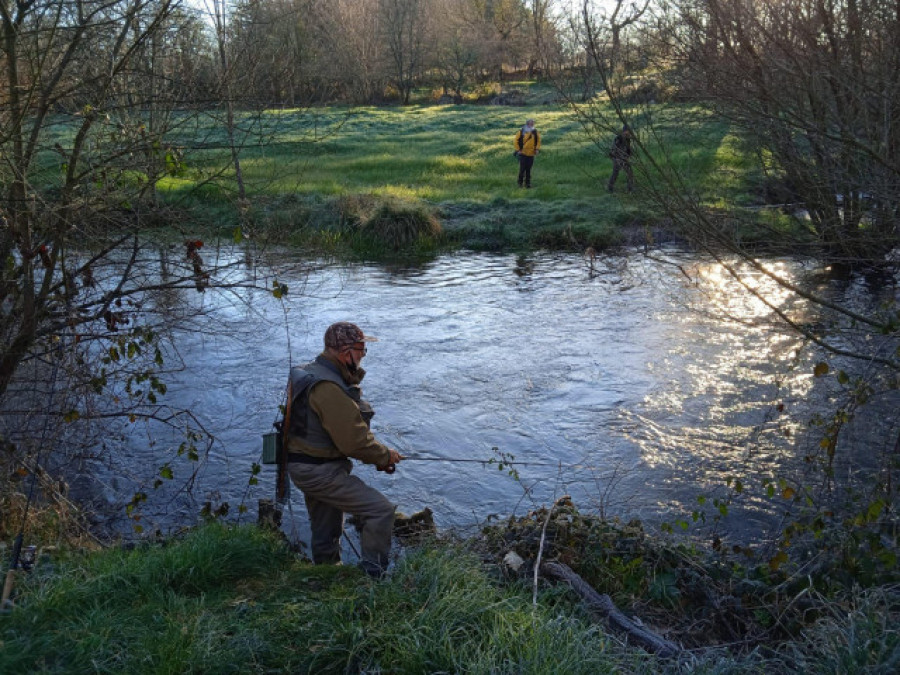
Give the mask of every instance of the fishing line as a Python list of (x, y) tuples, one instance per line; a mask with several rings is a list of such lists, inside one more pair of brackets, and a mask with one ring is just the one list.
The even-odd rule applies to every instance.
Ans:
[[(276, 495), (276, 502), (286, 503), (291, 522), (291, 537), (296, 541), (300, 541), (300, 537), (294, 517), (290, 495), (291, 480), (289, 473), (286, 479), (285, 495), (282, 500), (278, 500)], [(290, 381), (290, 372), (292, 369), (292, 348), (289, 323), (288, 318), (288, 311), (285, 302), (284, 297), (286, 289), (282, 288), (282, 292), (279, 298), (284, 316), (284, 326), (288, 353), (289, 373), (289, 383)], [(282, 395), (282, 404), (286, 410), (282, 416), (282, 422), (287, 419), (287, 406), (291, 405), (292, 401), (287, 400), (288, 392), (287, 388), (285, 388)], [(288, 430), (282, 427), (281, 432), (284, 435), (282, 439), (282, 447), (276, 450), (284, 453), (284, 444)], [(276, 473), (276, 494), (278, 490)]]
[[(534, 460), (519, 460), (513, 459), (509, 460), (497, 458), (484, 459), (478, 458), (456, 458), (427, 455), (404, 455), (403, 462), (408, 461), (431, 461), (461, 463), (476, 463), (484, 465), (500, 465), (504, 466), (509, 465), (532, 466), (551, 467), (563, 469), (583, 469), (592, 470), (597, 468), (591, 465), (582, 463), (571, 463), (553, 462)], [(603, 473), (615, 473), (611, 471)]]

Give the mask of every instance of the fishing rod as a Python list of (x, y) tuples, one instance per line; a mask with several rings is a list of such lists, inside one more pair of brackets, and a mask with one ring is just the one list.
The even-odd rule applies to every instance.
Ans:
[(403, 461), (434, 461), (487, 464), (508, 464), (542, 466), (560, 466), (557, 462), (530, 461), (524, 460), (508, 460), (496, 458), (487, 459), (469, 458), (452, 458), (436, 456), (412, 455), (402, 455)]
[(472, 458), (455, 458), (439, 456), (413, 454), (415, 455), (401, 455), (403, 461), (433, 461), (461, 463), (478, 463), (484, 465), (490, 464), (507, 465), (539, 466), (552, 467), (563, 467), (570, 468), (583, 467), (588, 468), (589, 465), (579, 463), (565, 464), (561, 462), (552, 462), (532, 460), (526, 460), (506, 459), (501, 457), (497, 457), (488, 459)]

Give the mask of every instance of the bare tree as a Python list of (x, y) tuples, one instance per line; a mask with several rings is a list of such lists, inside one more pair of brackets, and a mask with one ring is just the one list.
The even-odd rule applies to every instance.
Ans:
[(235, 180), (237, 187), (237, 196), (239, 203), (243, 204), (246, 199), (246, 192), (241, 165), (239, 142), (236, 135), (233, 60), (230, 36), (230, 12), (231, 8), (226, 0), (207, 0), (210, 4), (210, 14), (214, 21), (219, 70), (220, 100), (224, 102), (226, 115), (225, 128), (235, 174)]
[(680, 30), (670, 32), (681, 67), (683, 89), (697, 98), (710, 102), (719, 113), (734, 121), (761, 151), (765, 171), (779, 177), (802, 205), (822, 246), (833, 261), (849, 264), (876, 262), (900, 243), (897, 220), (900, 215), (900, 147), (896, 113), (900, 106), (900, 9), (894, 0), (835, 0), (810, 2), (791, 0), (775, 3), (705, 1), (701, 3), (678, 3)]
[(311, 32), (315, 37), (318, 52), (323, 56), (316, 64), (317, 77), (322, 80), (322, 88), (334, 93), (338, 98), (358, 103), (369, 103), (381, 99), (388, 72), (386, 65), (388, 58), (381, 34), (381, 19), (378, 9), (380, 0), (319, 0), (310, 11)]
[(515, 66), (520, 65), (527, 46), (529, 27), (529, 13), (521, 0), (467, 0), (464, 16), (475, 34), (479, 36), (482, 42), (482, 61), (490, 77), (496, 77), (501, 84), (505, 80), (504, 67), (508, 65)]
[(409, 104), (411, 92), (419, 76), (425, 68), (427, 52), (426, 47), (430, 39), (427, 28), (425, 0), (380, 0), (379, 5), (380, 26), (393, 66), (393, 80), (399, 92), (401, 101), (405, 105)]
[[(653, 52), (665, 58), (654, 66), (681, 85), (680, 95), (703, 104), (706, 109), (668, 109), (629, 101), (605, 57), (610, 26), (601, 24), (583, 5), (582, 36), (589, 56), (608, 84), (609, 102), (571, 103), (591, 139), (605, 152), (613, 130), (627, 122), (637, 129), (635, 162), (641, 196), (664, 214), (666, 223), (719, 265), (741, 290), (765, 307), (773, 318), (801, 337), (817, 357), (812, 376), (824, 379), (836, 390), (831, 406), (807, 422), (820, 433), (805, 460), (820, 472), (809, 482), (794, 481), (786, 494), (803, 493), (807, 510), (786, 521), (772, 566), (785, 561), (792, 540), (823, 530), (827, 521), (851, 534), (846, 540), (865, 540), (897, 511), (896, 406), (900, 367), (900, 321), (893, 289), (884, 302), (859, 303), (831, 293), (827, 286), (806, 283), (781, 272), (740, 240), (741, 225), (765, 223), (757, 209), (717, 204), (669, 153), (672, 129), (656, 123), (662, 116), (673, 115), (682, 143), (698, 119), (725, 119), (742, 143), (741, 148), (758, 158), (763, 170), (779, 174), (807, 215), (794, 211), (795, 229), (769, 229), (773, 250), (811, 255), (835, 269), (835, 261), (858, 267), (896, 270), (900, 233), (897, 208), (899, 193), (896, 113), (900, 79), (897, 68), (900, 28), (896, 2), (844, 0), (830, 2), (791, 0), (773, 3), (701, 1), (659, 5), (654, 13), (654, 34), (663, 44)], [(846, 431), (874, 400), (883, 402), (879, 413), (888, 416), (880, 466), (860, 493), (842, 492), (840, 506), (834, 480), (838, 460), (851, 461), (856, 448)], [(776, 290), (762, 291), (759, 278)]]
[[(178, 170), (179, 157), (167, 138), (172, 126), (184, 120), (173, 109), (184, 102), (175, 81), (184, 66), (163, 38), (178, 35), (176, 2), (167, 0), (3, 0), (0, 4), (2, 91), (0, 97), (0, 260), (0, 437), (18, 448), (12, 459), (59, 450), (56, 440), (95, 438), (74, 433), (90, 418), (146, 419), (198, 429), (185, 412), (168, 409), (160, 399), (167, 389), (159, 374), (165, 361), (163, 342), (173, 323), (184, 317), (185, 293), (197, 294), (218, 285), (217, 269), (195, 237), (173, 247), (176, 252), (161, 271), (159, 247), (147, 234), (155, 225), (173, 224), (169, 212), (153, 198), (156, 181)], [(34, 459), (26, 465), (36, 471)]]
[(443, 0), (433, 18), (438, 27), (433, 31), (437, 38), (435, 52), (433, 56), (435, 67), (439, 72), (445, 95), (452, 90), (456, 102), (462, 102), (462, 90), (473, 77), (479, 61), (480, 43), (478, 36), (473, 34), (464, 18), (465, 0)]

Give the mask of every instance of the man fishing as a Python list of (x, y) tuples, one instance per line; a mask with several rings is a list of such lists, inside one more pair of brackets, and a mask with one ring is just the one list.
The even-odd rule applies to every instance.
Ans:
[(366, 343), (377, 341), (351, 322), (339, 322), (329, 326), (324, 335), (324, 351), (312, 361), (291, 369), (288, 388), (288, 407), (285, 421), (287, 465), (292, 482), (303, 492), (310, 520), (312, 534), (311, 551), (314, 564), (336, 564), (340, 562), (340, 544), (345, 512), (353, 515), (360, 526), (361, 554), (360, 567), (373, 578), (380, 578), (387, 569), (396, 506), (382, 494), (352, 474), (351, 457), (390, 473), (404, 457), (397, 451), (377, 441), (368, 426), (375, 411), (361, 397), (360, 383), (366, 372), (359, 364), (367, 352)]

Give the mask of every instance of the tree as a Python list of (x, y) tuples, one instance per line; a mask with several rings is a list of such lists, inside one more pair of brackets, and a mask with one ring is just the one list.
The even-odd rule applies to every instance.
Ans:
[(706, 1), (677, 3), (682, 30), (670, 32), (680, 64), (681, 87), (694, 98), (710, 102), (717, 112), (733, 121), (759, 150), (765, 172), (779, 176), (795, 200), (803, 205), (818, 241), (832, 261), (849, 265), (876, 264), (900, 242), (897, 223), (900, 209), (900, 136), (897, 132), (900, 89), (900, 9), (894, 0), (788, 0), (776, 3)]
[(521, 0), (468, 0), (464, 16), (474, 32), (482, 41), (482, 61), (492, 77), (497, 77), (500, 82), (504, 82), (504, 65), (519, 65), (526, 50), (529, 21), (528, 11)]
[(313, 0), (271, 0), (265, 3), (252, 0), (242, 0), (236, 6), (230, 22), (231, 43), (234, 54), (232, 66), (235, 81), (239, 83), (243, 99), (274, 106), (285, 105), (295, 106), (305, 104), (317, 96), (316, 88), (311, 83), (316, 71), (310, 67), (317, 56), (311, 18), (315, 9)]
[[(786, 560), (791, 542), (812, 534), (820, 538), (827, 524), (840, 531), (832, 551), (870, 557), (876, 566), (895, 559), (897, 543), (881, 536), (881, 525), (890, 525), (899, 503), (896, 482), (900, 444), (896, 415), (888, 423), (881, 465), (859, 493), (835, 490), (836, 463), (851, 460), (856, 449), (847, 430), (873, 400), (895, 401), (900, 383), (900, 309), (894, 296), (880, 303), (857, 304), (850, 293), (840, 297), (825, 285), (805, 283), (785, 275), (736, 235), (742, 225), (764, 223), (757, 209), (720, 203), (668, 156), (666, 130), (655, 122), (665, 114), (684, 115), (677, 129), (686, 135), (697, 118), (716, 115), (727, 122), (746, 153), (757, 158), (763, 171), (777, 171), (793, 190), (797, 204), (810, 214), (808, 222), (794, 211), (795, 229), (768, 229), (773, 251), (809, 254), (835, 270), (835, 260), (855, 268), (896, 270), (898, 239), (897, 106), (900, 35), (896, 2), (849, 0), (765, 3), (704, 1), (662, 5), (655, 14), (654, 37), (665, 43), (653, 52), (666, 58), (653, 66), (681, 84), (680, 95), (706, 108), (662, 110), (660, 106), (633, 104), (604, 56), (609, 25), (602, 26), (585, 8), (582, 35), (592, 62), (603, 72), (611, 104), (571, 102), (592, 141), (605, 150), (613, 131), (626, 121), (637, 129), (635, 161), (642, 199), (654, 205), (670, 226), (718, 264), (739, 290), (757, 300), (773, 318), (802, 338), (817, 357), (810, 376), (832, 388), (834, 406), (805, 421), (817, 438), (804, 460), (819, 473), (808, 481), (769, 480), (764, 489), (792, 501), (798, 509), (783, 526), (777, 552), (768, 560), (773, 569)], [(747, 488), (741, 482), (735, 495)]]
[(393, 80), (399, 92), (401, 101), (404, 105), (408, 105), (411, 93), (417, 79), (426, 66), (426, 45), (432, 40), (427, 29), (425, 0), (379, 0), (379, 23), (393, 67)]
[(477, 36), (472, 34), (464, 19), (463, 13), (466, 0), (445, 0), (441, 5), (435, 18), (439, 26), (434, 32), (439, 37), (433, 58), (435, 67), (439, 73), (445, 94), (449, 91), (453, 91), (456, 102), (462, 102), (462, 90), (473, 77), (479, 60), (480, 42)]
[(310, 32), (316, 36), (318, 52), (324, 56), (318, 61), (316, 71), (323, 82), (322, 87), (342, 99), (357, 103), (370, 103), (381, 99), (388, 71), (385, 65), (388, 57), (382, 38), (378, 0), (333, 0), (327, 3), (323, 0), (312, 10), (309, 19), (312, 25)]
[(171, 82), (185, 66), (162, 38), (181, 34), (174, 0), (1, 0), (0, 7), (2, 90), (0, 97), (0, 222), (0, 312), (0, 437), (16, 447), (15, 462), (33, 454), (27, 466), (36, 472), (34, 453), (51, 452), (56, 438), (78, 436), (65, 431), (91, 418), (151, 419), (193, 428), (191, 446), (198, 437), (189, 416), (162, 406), (163, 339), (179, 316), (169, 311), (182, 293), (200, 293), (216, 285), (216, 270), (201, 258), (202, 242), (193, 238), (178, 247), (179, 254), (162, 267), (158, 243), (148, 240), (146, 228), (172, 221), (153, 195), (156, 182), (181, 170), (183, 157), (167, 140), (171, 125), (184, 118), (172, 113), (183, 91)]

